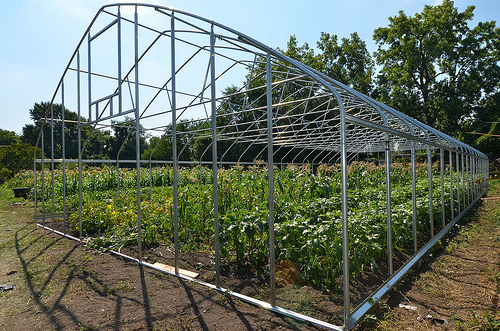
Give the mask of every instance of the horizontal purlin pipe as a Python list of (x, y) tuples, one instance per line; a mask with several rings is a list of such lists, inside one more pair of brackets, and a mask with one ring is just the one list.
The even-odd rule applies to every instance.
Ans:
[(350, 115), (346, 115), (346, 121), (354, 124), (370, 128), (371, 129), (387, 133), (411, 140), (422, 144), (431, 146), (437, 148), (442, 148), (448, 150), (452, 150), (455, 152), (464, 154), (471, 155), (470, 153), (459, 151), (456, 149), (451, 149), (447, 146), (438, 144), (412, 135), (407, 133), (402, 132), (379, 124), (365, 120)]

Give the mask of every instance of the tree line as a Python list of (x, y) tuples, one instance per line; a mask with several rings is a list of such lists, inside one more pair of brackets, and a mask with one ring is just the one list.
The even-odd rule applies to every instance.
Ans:
[[(494, 160), (500, 158), (500, 64), (500, 30), (494, 21), (480, 22), (474, 27), (470, 26), (475, 7), (470, 5), (462, 13), (454, 5), (454, 1), (446, 0), (439, 5), (425, 6), (422, 12), (409, 17), (402, 11), (390, 18), (388, 26), (375, 29), (373, 38), (379, 48), (371, 54), (364, 42), (355, 31), (348, 37), (340, 38), (336, 35), (322, 31), (314, 49), (307, 43), (300, 44), (295, 35), (291, 35), (285, 49), (279, 49), (285, 55), (302, 62), (330, 77), (480, 150)], [(0, 130), (0, 161), (0, 182), (20, 169), (32, 167), (33, 148), (49, 105), (43, 102), (35, 104), (29, 113), (34, 124), (26, 124), (20, 136), (12, 132)], [(82, 140), (87, 141), (86, 150), (88, 157), (116, 159), (120, 152), (120, 159), (135, 158), (135, 134), (131, 134), (129, 122), (133, 119), (126, 119), (121, 122), (114, 122), (109, 130), (97, 130), (93, 133), (91, 127), (83, 127)], [(141, 132), (140, 144), (143, 158), (168, 159), (172, 151), (172, 142), (168, 138), (150, 137)], [(66, 158), (78, 158), (77, 123), (66, 123)], [(207, 155), (208, 139), (198, 138), (188, 151), (182, 151), (180, 158), (199, 160)], [(50, 125), (45, 125), (45, 154), (50, 156)], [(64, 108), (65, 120), (77, 121), (77, 114)], [(54, 118), (61, 119), (63, 110), (61, 105), (53, 105)], [(62, 137), (61, 126), (57, 125), (54, 130), (54, 141), (60, 141)], [(190, 122), (180, 122), (179, 126), (185, 131), (189, 131)], [(54, 146), (54, 154), (61, 156), (61, 143)], [(237, 87), (230, 86), (223, 92), (229, 96)]]
[[(350, 37), (339, 40), (337, 36), (322, 32), (317, 44), (318, 54), (306, 43), (300, 46), (295, 36), (291, 36), (284, 53), (363, 93), (455, 138), (481, 150), (493, 159), (500, 157), (500, 145), (498, 140), (500, 115), (500, 31), (495, 22), (479, 22), (473, 29), (469, 26), (475, 7), (470, 6), (460, 13), (452, 1), (443, 1), (442, 5), (426, 6), (422, 12), (409, 17), (402, 11), (389, 19), (389, 26), (375, 29), (373, 37), (379, 49), (372, 54), (368, 51), (365, 42), (360, 39), (357, 33), (352, 33)], [(376, 66), (380, 68), (377, 73)]]

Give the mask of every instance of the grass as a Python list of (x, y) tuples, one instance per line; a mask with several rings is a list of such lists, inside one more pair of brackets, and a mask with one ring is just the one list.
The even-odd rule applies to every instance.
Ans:
[(416, 282), (415, 285), (421, 292), (434, 297), (447, 297), (448, 293), (446, 287), (445, 288), (446, 283), (445, 281), (447, 277), (439, 272), (431, 272), (422, 274)]
[[(22, 201), (13, 197), (12, 190), (0, 189), (0, 231), (4, 233), (0, 234), (0, 254), (2, 262), (0, 266), (0, 278), (3, 283), (16, 285), (15, 290), (0, 293), (1, 302), (0, 309), (0, 330), (17, 329), (49, 330), (62, 328), (63, 322), (59, 316), (65, 314), (66, 308), (64, 308), (61, 299), (67, 297), (77, 297), (89, 293), (89, 282), (85, 282), (82, 276), (85, 272), (80, 261), (92, 261), (91, 255), (84, 250), (78, 250), (75, 242), (56, 236), (50, 236), (44, 231), (38, 230), (33, 221), (33, 203), (29, 202), (25, 205), (14, 205), (13, 203)], [(81, 327), (88, 329), (89, 324), (81, 322)], [(33, 311), (37, 312), (34, 316)]]
[[(14, 304), (19, 298), (17, 293), (19, 288), (22, 288), (22, 282), (24, 274), (18, 263), (18, 256), (16, 253), (16, 245), (11, 235), (7, 236), (2, 235), (0, 238), (0, 254), (2, 262), (0, 265), (0, 275), (3, 283), (12, 285), (16, 285), (16, 289), (8, 292), (0, 292), (0, 296), (2, 303), (0, 306), (0, 326), (2, 326), (2, 321), (9, 317), (13, 316), (19, 313), (22, 308)], [(0, 190), (0, 231), (6, 233), (13, 234), (23, 229), (24, 224), (17, 222), (21, 213), (25, 216), (24, 211), (19, 211), (17, 206), (10, 205), (15, 202), (19, 202), (19, 199), (14, 198), (11, 190)], [(28, 301), (29, 297), (23, 297), (24, 300)], [(6, 275), (10, 272), (10, 276)]]
[(123, 281), (119, 281), (118, 285), (115, 286), (115, 290), (119, 292), (130, 292), (134, 290), (134, 288), (130, 283), (130, 282), (126, 280), (121, 280)]

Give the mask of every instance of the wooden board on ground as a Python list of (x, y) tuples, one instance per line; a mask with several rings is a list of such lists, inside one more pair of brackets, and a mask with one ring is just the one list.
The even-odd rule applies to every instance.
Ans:
[[(175, 267), (173, 266), (167, 265), (160, 263), (157, 262), (152, 265), (155, 266), (157, 268), (165, 270), (169, 272), (175, 273)], [(199, 275), (198, 273), (183, 269), (179, 268), (179, 274), (193, 278), (195, 278)]]

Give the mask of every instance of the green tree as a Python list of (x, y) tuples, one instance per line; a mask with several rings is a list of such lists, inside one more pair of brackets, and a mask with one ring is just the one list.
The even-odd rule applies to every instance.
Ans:
[[(7, 146), (0, 147), (0, 184), (2, 184), (13, 176), (19, 171), (25, 169), (33, 169), (33, 162), (34, 152), (35, 148), (29, 144), (17, 142)], [(39, 152), (38, 154), (39, 158), (41, 155)]]
[[(112, 125), (113, 135), (110, 140), (110, 149), (109, 156), (111, 159), (130, 160), (136, 160), (136, 144), (135, 123), (135, 119), (126, 116), (123, 121), (112, 121)], [(140, 125), (139, 142), (141, 152), (146, 150), (148, 146), (146, 133)]]
[[(21, 141), (36, 146), (40, 132), (43, 126), (44, 140), (44, 155), (51, 156), (51, 121), (49, 120), (51, 113), (49, 102), (34, 103), (34, 106), (29, 111), (33, 124), (26, 124), (22, 130)], [(83, 126), (81, 130), (82, 148), (87, 140), (85, 151), (83, 157), (94, 158), (109, 158), (109, 153), (111, 136), (109, 130), (94, 130), (89, 126)], [(66, 157), (75, 159), (78, 158), (79, 145), (78, 144), (78, 114), (65, 108), (64, 110), (65, 128), (65, 139)], [(54, 118), (54, 158), (62, 158), (62, 104), (54, 104), (52, 110)], [(81, 123), (87, 122), (85, 118), (81, 116)], [(37, 146), (41, 149), (41, 140)]]
[(285, 55), (301, 62), (348, 86), (352, 87), (358, 91), (369, 95), (373, 89), (373, 79), (375, 64), (370, 52), (366, 49), (366, 43), (359, 36), (356, 32), (352, 33), (349, 38), (342, 38), (339, 44), (339, 36), (321, 32), (320, 40), (317, 43), (317, 47), (321, 52), (315, 55), (314, 51), (306, 42), (300, 47), (295, 35), (290, 36), (286, 51), (280, 50)]
[[(199, 161), (202, 157), (202, 160), (211, 160), (211, 153), (203, 153), (209, 146), (211, 142), (211, 130), (209, 121), (181, 120), (176, 124), (177, 140), (177, 156), (179, 161)], [(173, 157), (172, 140), (172, 126), (168, 125), (165, 133), (161, 136), (154, 136), (149, 139), (149, 144), (143, 152), (141, 159), (163, 160), (172, 161)]]
[(379, 47), (375, 55), (377, 63), (382, 66), (378, 82), (378, 94), (381, 101), (427, 124), (451, 135), (457, 136), (464, 119), (471, 117), (479, 104), (484, 104), (498, 89), (500, 79), (499, 54), (500, 44), (500, 30), (495, 26), (495, 22), (482, 22), (470, 29), (468, 23), (473, 17), (474, 6), (469, 6), (462, 13), (455, 8), (453, 1), (446, 0), (439, 6), (425, 6), (423, 12), (408, 17), (402, 10), (397, 16), (389, 18), (389, 26), (375, 29), (374, 38)]
[[(29, 110), (30, 117), (34, 124), (27, 124), (23, 127), (21, 141), (36, 146), (40, 132), (43, 126), (44, 140), (44, 148), (45, 154), (50, 156), (52, 151), (51, 142), (51, 123), (49, 119), (51, 115), (50, 106), (50, 102), (43, 102), (39, 103), (35, 103), (32, 109)], [(61, 123), (62, 117), (62, 104), (53, 104), (52, 109), (54, 120), (54, 156), (58, 158), (62, 157), (62, 127)], [(66, 123), (65, 128), (66, 151), (67, 157), (77, 158), (77, 123)], [(77, 121), (77, 114), (65, 108), (64, 110), (65, 120)], [(38, 147), (41, 148), (41, 140)]]
[[(25, 152), (22, 147), (26, 146), (20, 146), (20, 138), (15, 132), (2, 129), (0, 129), (0, 184), (2, 184), (9, 179), (19, 170), (20, 170), (16, 163), (22, 163), (23, 155), (18, 155), (19, 152)], [(31, 159), (33, 158), (33, 154), (31, 154)]]
[(20, 142), (20, 138), (15, 132), (2, 129), (0, 129), (0, 146), (5, 146)]
[(285, 50), (278, 48), (278, 50), (287, 56), (317, 70), (320, 70), (321, 64), (319, 61), (320, 58), (314, 54), (314, 49), (310, 48), (309, 44), (306, 42), (301, 46), (299, 46), (298, 41), (295, 35), (291, 35), (287, 44), (287, 49)]
[(463, 131), (461, 134), (461, 140), (485, 153), (500, 171), (500, 92), (494, 95), (483, 104), (476, 106), (472, 115), (464, 120), (462, 125)]
[(319, 56), (319, 70), (328, 76), (342, 83), (351, 87), (360, 92), (369, 95), (372, 91), (373, 87), (372, 80), (374, 73), (374, 68), (375, 64), (370, 53), (366, 48), (366, 44), (359, 36), (356, 32), (352, 33), (349, 38), (342, 38), (339, 45), (337, 35), (331, 35), (322, 31), (320, 39), (317, 44), (318, 48), (323, 52)]

